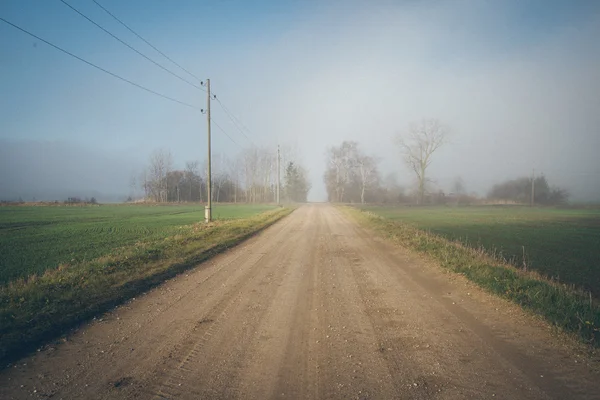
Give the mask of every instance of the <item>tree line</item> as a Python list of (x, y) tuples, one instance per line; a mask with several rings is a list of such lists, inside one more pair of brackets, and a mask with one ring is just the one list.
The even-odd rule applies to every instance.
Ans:
[[(217, 202), (242, 203), (271, 203), (277, 201), (277, 149), (252, 147), (245, 149), (231, 158), (224, 154), (213, 154), (211, 167), (212, 201)], [(132, 177), (131, 190), (143, 192), (143, 200), (157, 202), (207, 202), (207, 163), (194, 160), (186, 162), (183, 169), (174, 168), (173, 154), (167, 149), (157, 149), (149, 157), (148, 164), (140, 175)], [(297, 153), (293, 148), (284, 146), (280, 154), (281, 181), (280, 192), (281, 200), (291, 202), (305, 202), (310, 188), (307, 177), (307, 171), (301, 164)], [(135, 200), (133, 194), (129, 200)]]
[(494, 199), (522, 203), (531, 202), (532, 193), (533, 191), (533, 203), (541, 205), (557, 205), (567, 203), (569, 195), (565, 189), (555, 186), (550, 186), (545, 176), (542, 175), (537, 177), (523, 177), (516, 179), (507, 181), (494, 185), (488, 194), (488, 199)]
[[(398, 134), (395, 140), (402, 160), (414, 176), (414, 184), (409, 192), (399, 185), (395, 174), (389, 174), (386, 179), (382, 179), (378, 166), (380, 160), (376, 157), (365, 153), (356, 141), (343, 141), (340, 145), (328, 147), (326, 154), (326, 170), (323, 177), (329, 202), (375, 203), (458, 204), (471, 204), (482, 200), (467, 193), (464, 181), (459, 176), (455, 179), (450, 194), (434, 187), (434, 182), (429, 176), (428, 169), (432, 162), (434, 153), (447, 142), (449, 128), (439, 120), (430, 118), (409, 124), (408, 129)], [(567, 203), (569, 194), (566, 190), (549, 184), (544, 175), (533, 178), (523, 177), (494, 185), (487, 195), (488, 200), (501, 200), (519, 203), (531, 203), (532, 185), (535, 190), (533, 203), (543, 205), (553, 205)]]
[(382, 179), (378, 166), (380, 159), (373, 155), (366, 154), (355, 141), (344, 141), (338, 146), (333, 146), (327, 149), (326, 155), (327, 159), (326, 169), (323, 177), (329, 202), (364, 203), (402, 203), (408, 200), (403, 187), (398, 184), (397, 175), (393, 173), (387, 175), (385, 179)]

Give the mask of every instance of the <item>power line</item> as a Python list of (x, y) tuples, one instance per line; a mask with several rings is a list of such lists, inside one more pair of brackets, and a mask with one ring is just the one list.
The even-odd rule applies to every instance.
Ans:
[(216, 96), (215, 99), (219, 104), (225, 113), (232, 122), (234, 125), (243, 136), (249, 141), (253, 144), (254, 144), (251, 140), (244, 132), (242, 128), (238, 125), (237, 118), (236, 119)]
[(130, 49), (173, 76), (190, 85), (200, 90), (204, 90), (202, 87), (198, 86), (165, 67), (150, 58), (133, 47), (97, 23), (72, 6), (64, 0), (59, 0), (64, 4), (81, 16), (109, 35)]
[(241, 148), (244, 148), (236, 142), (220, 125), (216, 123), (213, 118), (211, 118), (211, 122), (222, 132), (235, 144)]
[(94, 3), (108, 14), (132, 33), (164, 57), (185, 72), (199, 81), (203, 81), (201, 79), (185, 68), (176, 62), (144, 38), (122, 21), (112, 13), (103, 6), (96, 0), (92, 0)]
[(244, 126), (239, 119), (234, 116), (228, 109), (220, 100), (216, 95), (215, 95), (214, 99), (217, 101), (225, 113), (232, 122), (234, 125), (238, 130), (250, 143), (256, 147), (257, 147), (255, 143), (247, 136), (242, 128), (242, 127), (245, 128), (250, 133), (249, 129)]
[(192, 108), (200, 110), (200, 108), (190, 104), (165, 95), (131, 81), (116, 74), (86, 60), (32, 33), (0, 17), (0, 21), (1, 21), (19, 30), (56, 49), (68, 55), (113, 77), (130, 84), (147, 92), (179, 104)]

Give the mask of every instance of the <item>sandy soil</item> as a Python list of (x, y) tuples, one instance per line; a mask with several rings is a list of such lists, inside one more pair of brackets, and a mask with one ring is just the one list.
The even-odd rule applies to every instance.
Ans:
[(373, 237), (330, 205), (312, 205), (303, 207), (250, 240), (118, 308), (0, 373), (0, 398), (107, 399), (259, 399), (276, 398), (299, 399), (484, 399), (600, 399), (600, 380), (592, 361), (556, 335), (542, 322), (502, 300), (487, 295), (455, 275), (444, 272), (407, 251)]

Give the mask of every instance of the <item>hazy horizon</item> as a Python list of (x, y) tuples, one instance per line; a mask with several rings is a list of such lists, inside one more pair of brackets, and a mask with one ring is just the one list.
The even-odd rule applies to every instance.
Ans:
[[(232, 156), (253, 144), (274, 149), (278, 144), (295, 146), (313, 184), (308, 200), (326, 200), (323, 178), (326, 149), (345, 140), (356, 140), (365, 151), (380, 158), (381, 175), (396, 172), (403, 187), (412, 186), (414, 179), (405, 166), (393, 139), (411, 123), (425, 117), (440, 118), (451, 130), (449, 142), (435, 154), (429, 175), (442, 190), (449, 191), (454, 178), (461, 176), (468, 190), (484, 196), (494, 183), (542, 172), (552, 184), (567, 188), (575, 201), (599, 201), (600, 95), (600, 5), (595, 2), (487, 2), (336, 2), (262, 2), (256, 5), (235, 1), (207, 3), (122, 2), (107, 0), (99, 2), (160, 49), (201, 79), (210, 78), (214, 93), (249, 130), (250, 142), (240, 134), (217, 103), (213, 102), (213, 116), (239, 146), (213, 127), (213, 153)], [(1, 67), (0, 140), (0, 199), (64, 200), (52, 196), (100, 194), (108, 198), (128, 197), (130, 176), (139, 175), (153, 150), (165, 147), (172, 152), (176, 169), (191, 160), (206, 160), (206, 117), (198, 111), (156, 97), (102, 73), (0, 22)], [(0, 2), (0, 16), (125, 78), (204, 109), (207, 95), (165, 73), (88, 22), (59, 2)], [(90, 1), (72, 2), (73, 6), (173, 71), (194, 80), (148, 47)]]

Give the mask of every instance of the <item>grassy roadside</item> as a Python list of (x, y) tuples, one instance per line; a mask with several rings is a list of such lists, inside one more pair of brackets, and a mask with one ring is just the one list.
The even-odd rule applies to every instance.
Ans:
[(292, 208), (281, 208), (244, 219), (219, 221), (207, 225), (201, 224), (189, 225), (180, 230), (177, 235), (158, 240), (153, 240), (115, 249), (111, 254), (86, 262), (70, 265), (61, 265), (57, 270), (50, 270), (45, 273), (14, 281), (0, 287), (0, 369), (15, 358), (97, 314), (105, 311), (131, 297), (154, 286), (175, 275), (246, 239), (292, 212)]
[(370, 228), (391, 241), (422, 253), (434, 259), (444, 268), (463, 275), (487, 291), (509, 300), (543, 317), (555, 326), (565, 331), (576, 334), (585, 342), (596, 347), (600, 347), (600, 307), (596, 301), (591, 298), (590, 294), (574, 287), (561, 284), (546, 279), (534, 272), (526, 272), (501, 262), (484, 252), (424, 231), (402, 222), (388, 220), (369, 212), (350, 207), (342, 207), (343, 211), (361, 224)]
[(437, 206), (423, 206), (419, 207), (363, 205), (355, 207), (377, 214), (390, 220), (397, 220), (415, 227), (441, 236), (451, 241), (458, 241), (468, 247), (484, 249), (495, 258), (518, 267), (539, 272), (542, 276), (549, 277), (566, 284), (572, 284), (585, 290), (590, 290), (595, 297), (600, 299), (600, 270), (597, 265), (600, 259), (600, 210), (586, 209), (562, 209), (545, 207), (513, 206), (469, 206), (465, 207)]

